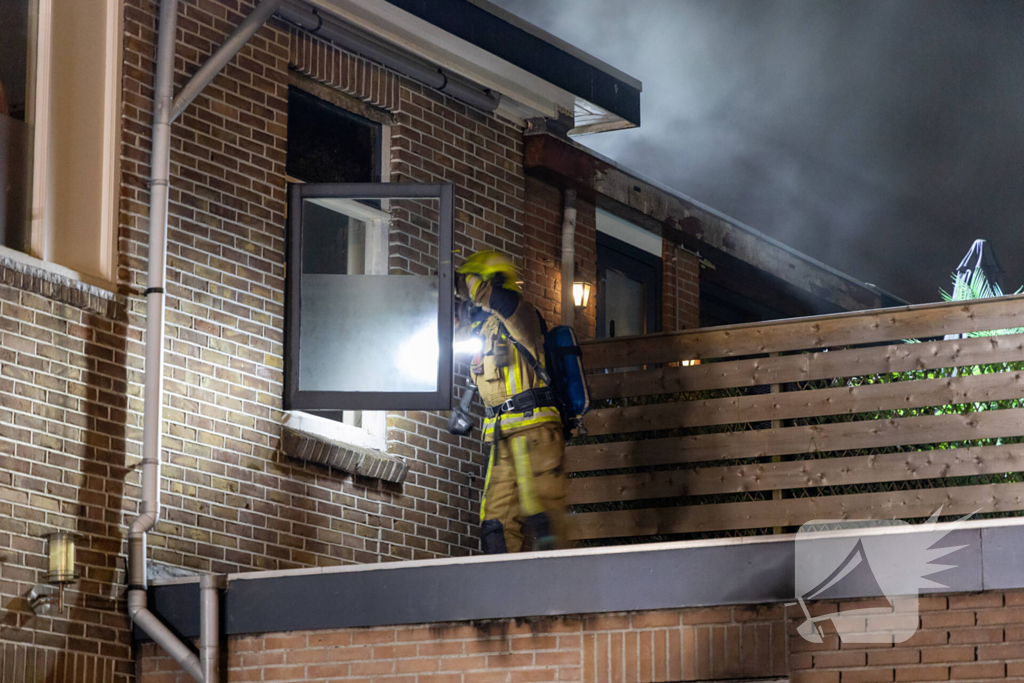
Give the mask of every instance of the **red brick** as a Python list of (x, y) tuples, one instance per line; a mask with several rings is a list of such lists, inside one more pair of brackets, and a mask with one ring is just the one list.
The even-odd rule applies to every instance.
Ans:
[(384, 674), (389, 674), (394, 671), (395, 661), (384, 660), (382, 661), (365, 661), (355, 662), (349, 665), (350, 676), (370, 676)]
[(975, 613), (970, 611), (963, 611), (959, 612), (936, 612), (926, 613), (921, 615), (921, 629), (945, 628), (975, 625)]
[(816, 653), (813, 657), (815, 669), (828, 668), (839, 668), (865, 666), (867, 661), (867, 653), (863, 651), (840, 651), (842, 652), (820, 653)]
[(791, 636), (789, 639), (789, 652), (814, 652), (818, 651), (829, 652), (834, 651), (839, 649), (839, 641), (838, 636), (826, 634), (822, 640), (822, 643), (813, 643), (806, 640), (799, 636)]
[(507, 672), (502, 670), (494, 670), (492, 671), (469, 672), (463, 673), (463, 679), (464, 683), (506, 683), (507, 679)]
[(912, 667), (900, 667), (895, 670), (895, 681), (899, 682), (908, 681), (939, 681), (948, 680), (949, 676), (949, 668), (942, 666), (914, 666)]
[[(306, 675), (309, 678), (322, 679), (330, 679), (343, 678), (349, 676), (349, 665), (340, 663), (308, 665)], [(230, 672), (229, 681), (234, 679), (234, 672)]]
[(1007, 643), (980, 645), (977, 648), (977, 657), (978, 661), (993, 660), (1024, 659), (1024, 642), (1007, 642)]
[(520, 670), (509, 672), (509, 678), (511, 683), (527, 683), (555, 681), (558, 673), (557, 669), (550, 668), (544, 669)]
[(365, 630), (356, 630), (352, 632), (352, 645), (358, 645), (386, 643), (394, 642), (396, 638), (396, 631), (393, 629), (369, 629)]
[(790, 656), (789, 660), (790, 668), (793, 669), (810, 669), (813, 665), (813, 653), (795, 653)]
[(976, 627), (968, 629), (958, 629), (950, 631), (949, 636), (949, 644), (952, 645), (1002, 642), (1004, 630), (1000, 627), (994, 627), (984, 628)]
[(839, 683), (840, 677), (840, 672), (836, 671), (826, 671), (800, 670), (798, 671), (793, 671), (790, 677), (790, 683)]
[(417, 653), (420, 657), (453, 655), (462, 654), (464, 650), (469, 651), (470, 646), (475, 641), (467, 641), (440, 639), (433, 642), (422, 643), (417, 646)]
[(894, 670), (882, 668), (867, 668), (863, 669), (846, 669), (841, 672), (841, 683), (887, 683), (894, 680)]
[(633, 614), (631, 618), (631, 626), (636, 629), (653, 628), (676, 626), (680, 625), (680, 613), (677, 611), (660, 611), (658, 612), (648, 612)]
[(919, 650), (911, 649), (895, 649), (873, 650), (868, 652), (868, 665), (873, 666), (915, 664), (920, 663), (921, 654)]
[(917, 648), (927, 646), (943, 645), (947, 644), (949, 636), (949, 632), (942, 630), (919, 630), (905, 641), (893, 644), (898, 648)]
[(962, 595), (952, 595), (948, 596), (949, 609), (993, 608), (994, 607), (1003, 607), (1003, 594), (1000, 592), (990, 592), (992, 591)]
[(954, 665), (950, 667), (950, 680), (966, 680), (988, 678), (1002, 678), (1005, 674), (1005, 664), (1001, 663), (973, 663), (975, 664)]
[(630, 627), (630, 614), (605, 614), (585, 617), (583, 621), (583, 631), (589, 631), (625, 630)]
[(306, 646), (306, 635), (294, 636), (286, 636), (269, 636), (263, 639), (263, 648), (266, 650), (273, 650), (277, 649), (286, 650), (293, 650), (298, 648), (302, 648)]
[(681, 613), (681, 623), (684, 625), (732, 623), (732, 608), (726, 607), (717, 607), (715, 608), (706, 608), (686, 610)]
[(921, 649), (921, 663), (927, 664), (932, 663), (946, 663), (970, 661), (975, 661), (975, 650), (973, 646), (960, 646), (958, 647), (946, 646), (940, 647), (926, 647)]
[(1013, 607), (1024, 606), (1024, 591), (1006, 591), (1004, 594), (1004, 605), (1008, 607)]
[(1000, 608), (996, 609), (977, 610), (977, 625), (1010, 624), (1024, 623), (1024, 608)]

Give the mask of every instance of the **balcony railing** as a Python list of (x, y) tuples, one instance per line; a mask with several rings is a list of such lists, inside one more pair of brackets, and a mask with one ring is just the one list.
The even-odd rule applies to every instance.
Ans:
[(942, 516), (982, 513), (1015, 513), (1024, 510), (1024, 329), (1024, 295), (974, 301), (933, 304), (589, 342), (583, 344), (595, 407), (586, 419), (589, 433), (566, 449), (573, 538), (595, 544), (779, 532), (819, 519), (920, 519), (942, 508)]

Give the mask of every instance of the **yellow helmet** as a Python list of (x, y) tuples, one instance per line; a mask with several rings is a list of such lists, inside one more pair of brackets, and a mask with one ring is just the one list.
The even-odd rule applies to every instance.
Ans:
[(468, 257), (457, 272), (466, 275), (473, 274), (486, 281), (491, 279), (498, 275), (503, 275), (503, 288), (519, 292), (518, 277), (518, 272), (511, 258), (497, 251), (489, 250), (475, 253)]

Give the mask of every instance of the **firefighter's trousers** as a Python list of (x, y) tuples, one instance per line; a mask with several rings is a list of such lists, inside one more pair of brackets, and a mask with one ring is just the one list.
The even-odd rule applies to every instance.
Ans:
[[(481, 540), (484, 553), (516, 552), (523, 550), (565, 547), (565, 511), (566, 479), (563, 463), (565, 447), (561, 423), (547, 423), (500, 438), (492, 448), (481, 505)], [(534, 547), (524, 548), (524, 530), (531, 538)]]

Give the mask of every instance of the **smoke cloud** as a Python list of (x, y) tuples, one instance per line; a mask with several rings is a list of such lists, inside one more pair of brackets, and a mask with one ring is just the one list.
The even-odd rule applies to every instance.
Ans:
[(914, 302), (938, 301), (938, 288), (950, 289), (950, 275), (975, 238), (989, 239), (1006, 272), (1005, 288), (1012, 291), (1024, 283), (1024, 256), (1020, 235), (1024, 212), (1024, 3), (1010, 1), (887, 0), (827, 2), (804, 0), (497, 0), (497, 4), (643, 81), (642, 128), (576, 138), (580, 142), (851, 275)]

